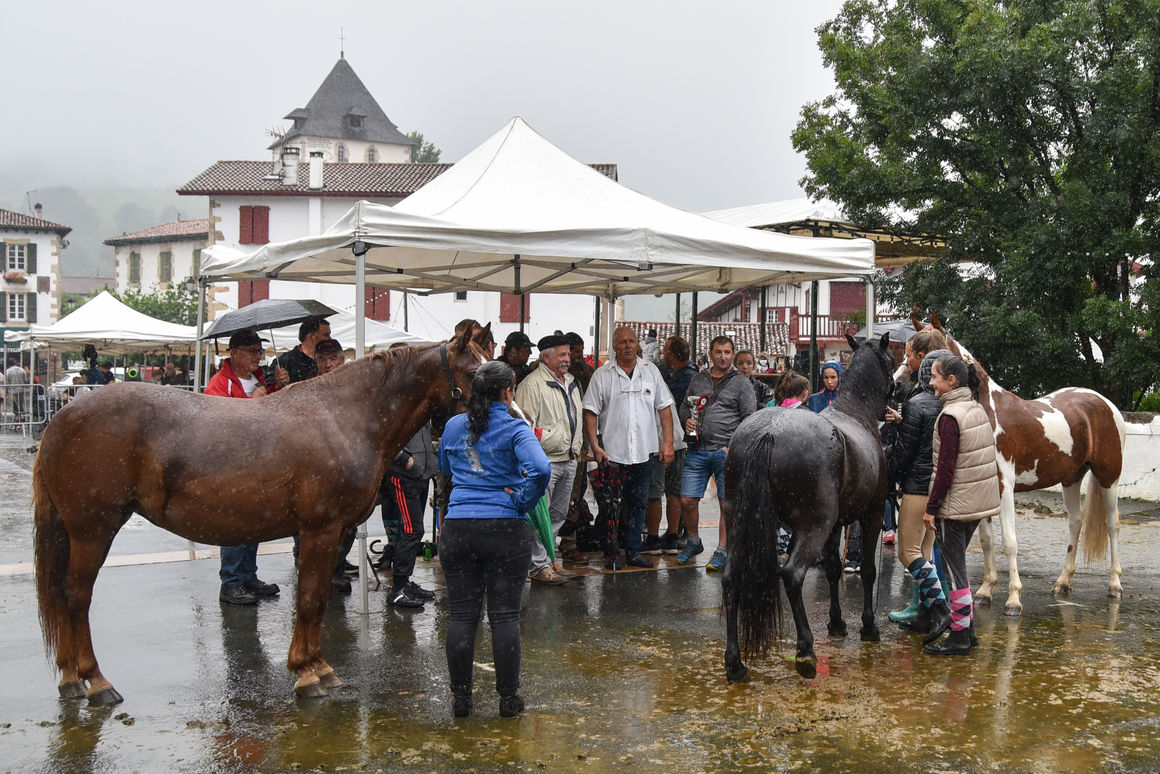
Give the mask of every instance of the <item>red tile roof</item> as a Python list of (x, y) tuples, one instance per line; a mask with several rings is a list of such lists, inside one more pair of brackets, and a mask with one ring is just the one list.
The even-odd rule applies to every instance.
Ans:
[(136, 243), (171, 241), (187, 239), (208, 238), (209, 222), (206, 218), (198, 220), (181, 220), (158, 225), (105, 240), (104, 244), (114, 246)]
[(0, 229), (7, 230), (25, 230), (54, 231), (62, 236), (72, 231), (71, 227), (66, 226), (29, 215), (0, 208)]
[[(320, 196), (405, 198), (450, 168), (452, 164), (402, 163), (326, 163), (323, 168), (323, 187), (320, 191), (309, 188), (309, 164), (305, 162), (299, 164), (298, 185), (286, 186), (274, 173), (274, 162), (246, 161), (219, 161), (178, 189), (180, 195), (239, 195), (300, 196), (305, 194)], [(614, 180), (618, 179), (617, 164), (591, 164), (592, 168)]]

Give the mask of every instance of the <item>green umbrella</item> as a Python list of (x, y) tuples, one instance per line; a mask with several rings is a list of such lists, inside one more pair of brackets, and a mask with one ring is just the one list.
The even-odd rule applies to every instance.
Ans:
[(528, 519), (538, 538), (545, 548), (550, 560), (554, 562), (555, 558), (554, 535), (552, 527), (547, 497), (543, 496), (528, 515)]

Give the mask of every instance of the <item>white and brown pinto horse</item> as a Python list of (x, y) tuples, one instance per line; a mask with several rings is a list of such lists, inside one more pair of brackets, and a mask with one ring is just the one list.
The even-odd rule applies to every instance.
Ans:
[[(1069, 519), (1069, 540), (1063, 568), (1054, 585), (1053, 593), (1068, 593), (1074, 573), (1081, 530), (1086, 526), (1084, 549), (1086, 560), (1103, 556), (1106, 547), (1110, 552), (1109, 597), (1122, 596), (1117, 540), (1119, 524), (1117, 493), (1125, 441), (1125, 425), (1121, 412), (1105, 397), (1090, 389), (1064, 388), (1031, 400), (1024, 400), (993, 382), (967, 349), (947, 334), (947, 348), (969, 363), (973, 361), (980, 381), (979, 400), (990, 420), (996, 436), (1001, 493), (1000, 522), (1009, 568), (1009, 593), (1004, 613), (1020, 616), (1022, 583), (1018, 574), (1014, 492), (1037, 490), (1060, 484)], [(989, 518), (980, 525), (980, 540), (984, 555), (984, 581), (974, 595), (976, 601), (989, 604), (998, 580)], [(1081, 510), (1081, 487), (1085, 477), (1092, 479)], [(936, 315), (931, 313), (931, 327), (946, 333)]]

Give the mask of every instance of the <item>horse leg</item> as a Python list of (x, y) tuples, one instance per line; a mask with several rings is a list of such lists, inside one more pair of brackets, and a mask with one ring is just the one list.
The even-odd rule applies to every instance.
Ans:
[(872, 507), (870, 516), (862, 519), (863, 558), (861, 572), (864, 601), (862, 616), (861, 640), (876, 642), (880, 640), (880, 633), (875, 623), (874, 616), (873, 597), (877, 571), (875, 560), (875, 554), (880, 534), (880, 527), (885, 506), (883, 501), (876, 509)]
[(288, 655), (287, 668), (298, 677), (293, 690), (299, 698), (319, 698), (327, 695), (327, 687), (339, 686), (342, 682), (321, 656), (321, 624), (330, 593), (330, 580), (337, 558), (340, 536), (337, 531), (333, 534), (312, 532), (300, 534), (299, 567), (295, 626)]
[(1015, 531), (1015, 510), (1013, 489), (1005, 489), (1001, 495), (1000, 510), (1000, 524), (1002, 531), (1005, 553), (1007, 557), (1009, 568), (1009, 595), (1005, 605), (1004, 614), (1011, 616), (1020, 616), (1022, 612), (1021, 594), (1022, 586), (1018, 570), (1017, 554), (1018, 550), (1018, 543)]
[[(801, 551), (802, 543), (794, 548), (794, 554), (781, 570), (786, 592), (792, 609), (797, 636), (797, 649), (795, 661), (795, 669), (803, 678), (812, 679), (816, 677), (816, 656), (813, 646), (814, 639), (809, 624), (802, 597), (802, 588), (806, 568), (799, 565), (812, 563), (814, 554)], [(807, 556), (811, 557), (803, 562), (802, 557)]]
[(980, 521), (977, 530), (983, 555), (984, 571), (983, 580), (973, 597), (974, 605), (991, 605), (994, 590), (998, 582), (998, 575), (994, 552), (992, 528), (992, 518), (987, 518)]
[(66, 678), (75, 678), (57, 688), (64, 695), (75, 696), (83, 687), (84, 681), (88, 683), (87, 696), (90, 706), (103, 706), (123, 702), (123, 697), (101, 673), (93, 650), (89, 617), (93, 587), (98, 573), (111, 545), (112, 537), (103, 540), (101, 536), (79, 540), (70, 536), (68, 586), (70, 591), (68, 603), (71, 634), (69, 638), (75, 674), (64, 673)]
[(747, 677), (748, 670), (741, 660), (738, 641), (737, 591), (729, 570), (728, 565), (723, 580), (723, 600), (725, 605), (727, 630), (727, 643), (725, 651), (726, 680), (731, 683), (743, 680)]
[(1107, 529), (1111, 576), (1109, 584), (1108, 597), (1117, 599), (1121, 598), (1123, 593), (1121, 582), (1122, 569), (1118, 557), (1118, 537), (1119, 525), (1118, 502), (1118, 481), (1105, 489), (1098, 481), (1093, 481), (1089, 489), (1088, 497), (1102, 498)]
[(1080, 504), (1080, 495), (1082, 483), (1082, 479), (1070, 485), (1062, 487), (1063, 499), (1068, 517), (1069, 536), (1067, 550), (1062, 570), (1055, 583), (1053, 589), (1053, 594), (1065, 594), (1070, 592), (1072, 578), (1075, 572), (1076, 556), (1079, 550), (1079, 540), (1082, 527), (1082, 516)]
[(845, 637), (848, 631), (842, 615), (839, 596), (843, 564), (838, 551), (843, 527), (839, 524), (835, 524), (826, 541), (823, 550), (823, 562), (830, 592), (830, 600), (828, 630), (828, 635), (836, 637)]

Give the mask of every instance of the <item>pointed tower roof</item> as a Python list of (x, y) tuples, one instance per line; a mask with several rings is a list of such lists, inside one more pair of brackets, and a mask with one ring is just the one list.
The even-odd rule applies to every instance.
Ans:
[(398, 130), (397, 126), (389, 119), (345, 58), (341, 56), (306, 106), (292, 111), (284, 117), (294, 121), (294, 126), (281, 138), (269, 146), (271, 150), (299, 136), (309, 136), (413, 146), (412, 140)]

